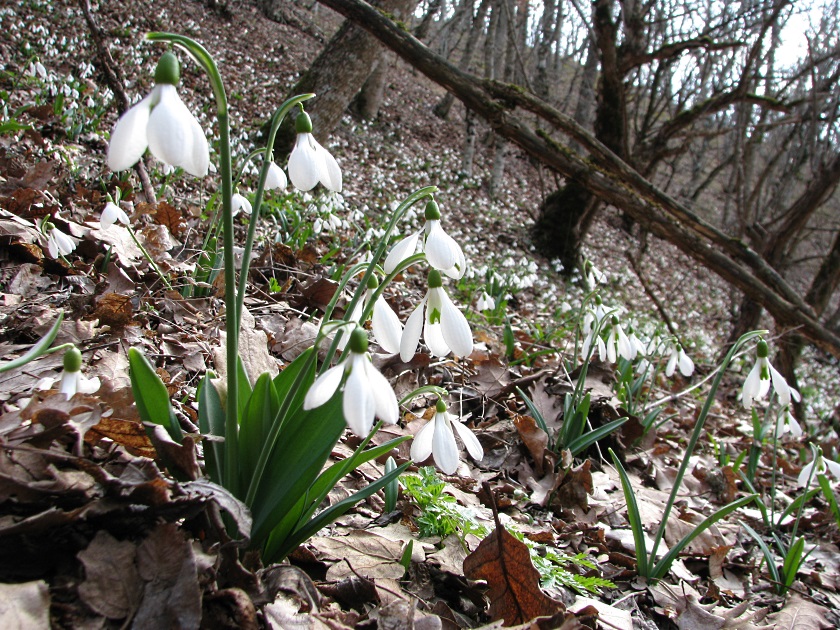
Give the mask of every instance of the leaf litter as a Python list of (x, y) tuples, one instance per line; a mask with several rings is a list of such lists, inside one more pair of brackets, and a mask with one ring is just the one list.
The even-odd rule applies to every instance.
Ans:
[[(78, 394), (72, 399), (35, 389), (37, 382), (60, 373), (61, 357), (48, 354), (18, 373), (0, 375), (0, 506), (0, 627), (174, 627), (194, 627), (230, 616), (238, 627), (315, 628), (507, 627), (530, 628), (628, 627), (652, 620), (679, 628), (829, 628), (838, 623), (837, 531), (824, 503), (811, 502), (803, 521), (820, 536), (791, 594), (783, 600), (766, 588), (758, 554), (733, 521), (724, 521), (692, 542), (666, 580), (652, 586), (634, 581), (635, 553), (616, 472), (596, 456), (576, 462), (548, 448), (548, 437), (516, 394), (516, 387), (526, 390), (552, 432), (562, 424), (562, 397), (577, 381), (558, 367), (558, 351), (522, 364), (540, 341), (516, 324), (513, 355), (505, 357), (503, 333), (497, 325), (475, 331), (482, 345), (466, 362), (432, 365), (418, 354), (410, 365), (375, 357), (406, 392), (422, 381), (459, 383), (463, 413), (471, 413), (486, 456), (479, 464), (462, 462), (456, 475), (443, 479), (461, 524), (473, 523), (493, 533), (419, 537), (420, 508), (404, 491), (396, 513), (385, 514), (381, 496), (373, 496), (294, 553), (291, 564), (268, 567), (235, 552), (251, 531), (248, 511), (223, 489), (201, 478), (195, 447), (171, 451), (171, 442), (146, 432), (133, 407), (127, 375), (126, 348), (140, 344), (156, 357), (183, 427), (195, 427), (194, 397), (197, 380), (210, 367), (223, 374), (219, 285), (201, 299), (165, 292), (125, 230), (100, 230), (96, 214), (104, 200), (93, 184), (100, 178), (102, 138), (83, 140), (81, 170), (74, 174), (48, 151), (65, 150), (66, 138), (42, 125), (53, 113), (32, 108), (28, 114), (38, 130), (23, 134), (15, 147), (1, 136), (0, 237), (7, 252), (0, 264), (1, 358), (16, 357), (50, 327), (59, 308), (68, 312), (56, 343), (72, 342), (84, 349), (85, 370), (105, 383), (95, 397)], [(294, 250), (278, 243), (262, 249), (251, 280), (260, 290), (246, 300), (252, 315), (243, 332), (242, 354), (249, 374), (281, 369), (311, 343), (316, 331), (309, 318), (325, 306), (335, 287), (321, 258), (332, 245), (325, 236)], [(670, 407), (675, 416), (633, 451), (636, 436), (621, 429), (618, 449), (628, 462), (648, 533), (658, 524), (694, 413), (690, 400)], [(202, 236), (202, 191), (189, 190), (154, 205), (134, 203), (139, 237), (165, 273), (185, 274), (195, 262), (187, 255)], [(666, 530), (665, 543), (675, 543), (715, 506), (727, 502), (740, 487), (731, 467), (721, 466), (709, 451), (696, 458)], [(545, 587), (532, 559), (559, 551), (589, 557), (599, 578), (616, 583), (587, 597), (566, 586)], [(173, 27), (193, 23), (210, 40), (251, 18), (267, 43), (294, 33), (259, 19), (243, 6), (244, 15), (227, 24), (210, 13), (173, 9)], [(81, 242), (71, 263), (46, 259), (37, 219), (61, 211), (61, 227)], [(608, 370), (591, 369), (584, 385), (601, 408), (620, 414)], [(723, 406), (718, 433), (734, 451), (749, 443), (743, 432), (729, 432), (731, 410)], [(382, 473), (382, 461), (363, 467), (327, 500), (338, 502), (363, 476), (369, 480)], [(429, 412), (419, 403), (393, 431), (411, 433), (413, 418)], [(212, 47), (244, 46), (236, 37), (218, 36)], [(241, 540), (227, 539), (223, 519), (235, 521)], [(308, 57), (315, 44), (298, 35), (299, 56)], [(521, 317), (540, 309), (523, 293)], [(355, 445), (350, 441), (334, 450), (333, 460), (344, 458)], [(177, 462), (178, 480), (162, 467), (162, 459)], [(508, 515), (504, 525), (490, 516), (496, 504)], [(262, 289), (270, 277), (281, 283), (277, 294)], [(65, 24), (84, 38), (83, 27), (70, 17)], [(396, 295), (394, 304), (404, 312), (411, 301)], [(101, 19), (123, 22), (103, 6)], [(765, 476), (775, 463), (763, 459), (759, 468)], [(409, 457), (406, 444), (395, 455), (400, 463)], [(568, 570), (583, 574), (592, 570), (570, 563)], [(508, 533), (508, 525), (521, 533), (529, 544)], [(249, 51), (236, 61), (256, 63)], [(403, 372), (418, 367), (420, 378)]]

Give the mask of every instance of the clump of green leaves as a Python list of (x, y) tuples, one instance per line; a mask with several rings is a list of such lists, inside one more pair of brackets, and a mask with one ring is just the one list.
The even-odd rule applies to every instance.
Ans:
[(455, 497), (444, 492), (446, 483), (438, 478), (433, 467), (422, 467), (418, 469), (419, 475), (403, 475), (400, 479), (404, 491), (413, 501), (421, 511), (421, 516), (416, 519), (421, 537), (436, 536), (443, 538), (456, 533), (463, 540), (467, 535), (472, 534), (482, 538), (490, 532), (487, 528), (475, 522), (468, 509), (458, 505)]
[[(404, 492), (420, 510), (421, 514), (416, 520), (421, 537), (436, 536), (443, 538), (455, 533), (462, 541), (470, 533), (482, 539), (490, 533), (487, 527), (475, 522), (470, 510), (458, 505), (454, 496), (444, 492), (446, 483), (437, 476), (433, 467), (423, 467), (418, 470), (419, 475), (403, 475), (400, 479)], [(566, 568), (572, 565), (583, 567), (587, 572), (598, 569), (584, 554), (569, 556), (549, 547), (534, 543), (509, 524), (505, 527), (511, 534), (527, 546), (532, 560), (541, 577), (541, 586), (545, 588), (565, 586), (581, 594), (598, 593), (600, 588), (612, 588), (615, 584), (602, 578), (581, 575)]]

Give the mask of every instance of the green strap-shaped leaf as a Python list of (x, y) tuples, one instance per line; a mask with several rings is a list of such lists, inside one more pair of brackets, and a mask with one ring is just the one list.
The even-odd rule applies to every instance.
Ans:
[(50, 330), (23, 355), (13, 360), (0, 364), (0, 373), (8, 371), (24, 365), (37, 358), (47, 351), (54, 341), (59, 331), (60, 325), (63, 320), (64, 315), (64, 311), (59, 311), (57, 318)]
[(204, 453), (206, 470), (209, 477), (214, 483), (221, 485), (222, 475), (222, 468), (224, 460), (224, 442), (220, 441), (224, 438), (225, 426), (224, 408), (217, 390), (211, 379), (211, 375), (207, 374), (201, 381), (197, 394), (199, 427), (202, 434), (212, 436), (217, 439), (204, 441)]
[(752, 502), (756, 497), (756, 495), (747, 495), (728, 504), (709, 516), (696, 526), (694, 530), (685, 536), (658, 561), (651, 572), (651, 578), (655, 580), (661, 579), (668, 571), (671, 565), (676, 559), (681, 551), (693, 540), (712, 525), (739, 508)]
[(174, 440), (180, 444), (182, 440), (182, 433), (178, 422), (171, 405), (168, 391), (151, 364), (141, 351), (135, 348), (130, 348), (128, 352), (132, 390), (140, 418), (144, 422), (163, 426)]
[(568, 450), (575, 456), (584, 451), (596, 442), (610, 434), (626, 422), (629, 418), (625, 417), (610, 422), (589, 432), (585, 433), (567, 445)]
[(612, 449), (608, 450), (615, 466), (619, 473), (628, 513), (628, 520), (633, 534), (637, 561), (638, 572), (640, 576), (647, 578), (651, 577), (649, 572), (650, 566), (647, 555), (647, 551), (643, 526), (641, 520), (640, 512), (637, 504), (635, 494), (628, 476), (623, 466), (617, 456)]
[(744, 522), (740, 522), (740, 524), (757, 543), (763, 554), (772, 578), (774, 582), (781, 583), (781, 581), (779, 573), (775, 563), (775, 556), (760, 535), (751, 527)]
[(240, 420), (239, 445), (239, 470), (241, 478), (240, 487), (247, 488), (250, 483), (260, 453), (268, 437), (271, 427), (280, 408), (280, 400), (276, 391), (270, 374), (266, 372), (259, 377), (254, 387)]

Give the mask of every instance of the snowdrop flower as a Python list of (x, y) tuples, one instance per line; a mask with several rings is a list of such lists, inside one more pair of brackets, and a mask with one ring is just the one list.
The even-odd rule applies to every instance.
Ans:
[(606, 352), (607, 358), (610, 363), (615, 363), (619, 355), (628, 361), (632, 361), (636, 355), (635, 349), (630, 342), (629, 338), (623, 330), (616, 315), (611, 317), (611, 328), (609, 332), (606, 344)]
[(402, 261), (414, 254), (420, 241), (421, 236), (426, 234), (421, 246), (429, 263), (433, 268), (443, 272), (451, 278), (460, 279), (466, 271), (466, 261), (462, 249), (455, 240), (444, 231), (440, 223), (441, 215), (438, 205), (434, 200), (430, 200), (425, 206), (425, 217), (426, 221), (423, 228), (417, 232), (406, 237), (396, 244), (389, 253), (382, 265), (387, 274), (393, 272)]
[(801, 398), (798, 391), (788, 385), (784, 378), (770, 363), (768, 359), (769, 351), (767, 343), (762, 339), (756, 344), (756, 362), (745, 380), (741, 394), (741, 399), (746, 409), (751, 409), (755, 400), (764, 398), (769, 391), (771, 382), (782, 406), (790, 405), (792, 398), (798, 402)]
[(268, 173), (266, 179), (265, 186), (265, 190), (285, 189), (287, 185), (287, 178), (285, 173), (276, 163), (271, 162), (269, 166)]
[(828, 460), (824, 458), (820, 450), (813, 461), (802, 468), (797, 481), (800, 486), (807, 487), (812, 479), (817, 476), (826, 474), (828, 472), (836, 478), (840, 478), (840, 464), (832, 460)]
[(248, 215), (252, 214), (252, 206), (249, 200), (238, 192), (232, 195), (231, 199), (232, 211), (232, 215), (235, 216), (241, 211)]
[(36, 75), (42, 79), (46, 79), (47, 75), (47, 71), (43, 64), (39, 61), (35, 61), (30, 64), (26, 73), (29, 77), (35, 77)]
[(302, 110), (296, 118), (295, 124), (297, 133), (296, 143), (289, 158), (288, 167), (289, 177), (295, 187), (302, 191), (308, 191), (315, 187), (319, 182), (332, 192), (342, 192), (342, 174), (337, 162), (333, 156), (317, 142), (312, 134), (312, 123), (309, 115)]
[[(371, 331), (374, 339), (387, 354), (395, 354), (399, 352), (403, 328), (396, 314), (381, 293), (374, 302), (372, 312), (372, 322)], [(363, 311), (377, 290), (379, 283), (375, 276), (371, 274), (363, 299), (358, 302), (349, 319), (357, 324), (361, 324), (360, 319)], [(338, 347), (343, 350), (344, 340), (348, 337), (343, 336)]]
[(495, 300), (485, 291), (483, 291), (477, 302), (476, 309), (480, 311), (493, 310), (495, 307)]
[(588, 288), (593, 289), (599, 284), (607, 284), (607, 278), (605, 274), (599, 270), (587, 259), (584, 263), (584, 278)]
[(483, 457), (483, 449), (477, 438), (473, 434), (458, 418), (454, 418), (447, 410), (445, 403), (439, 399), (436, 406), (436, 412), (432, 420), (422, 427), (415, 436), (410, 451), (411, 458), (417, 463), (424, 461), (431, 455), (439, 469), (446, 474), (451, 475), (457, 470), (459, 462), (459, 454), (454, 433), (457, 433), (473, 460), (480, 461)]
[[(60, 379), (59, 388), (59, 393), (64, 394), (68, 400), (73, 397), (76, 393), (91, 394), (96, 392), (100, 386), (100, 381), (98, 377), (87, 379), (81, 374), (82, 356), (80, 352), (77, 348), (73, 347), (65, 352), (63, 359), (63, 371)], [(53, 386), (54, 379), (48, 378), (42, 380), (38, 385), (38, 389), (49, 389)]]
[(368, 346), (367, 334), (363, 328), (356, 327), (349, 337), (349, 350), (337, 365), (327, 370), (317, 378), (305, 396), (303, 408), (307, 410), (319, 407), (331, 399), (344, 380), (343, 395), (343, 415), (348, 426), (359, 438), (369, 435), (375, 416), (388, 424), (395, 424), (399, 418), (399, 408), (393, 389), (387, 380), (373, 365), (367, 352)]
[(637, 356), (645, 354), (646, 350), (645, 346), (637, 336), (632, 326), (628, 326), (627, 335), (628, 340), (631, 345), (633, 349), (633, 359)]
[(201, 177), (207, 174), (209, 166), (209, 149), (206, 137), (200, 125), (178, 96), (176, 86), (180, 78), (179, 64), (174, 54), (168, 51), (162, 55), (155, 72), (155, 86), (150, 94), (128, 110), (118, 121), (111, 135), (107, 158), (108, 166), (115, 171), (124, 170), (131, 167), (141, 158), (147, 147), (156, 158), (167, 165), (182, 168), (192, 175)]
[(119, 222), (124, 225), (129, 225), (130, 221), (128, 216), (118, 205), (111, 201), (108, 201), (101, 214), (100, 221), (100, 226), (103, 231), (109, 228), (117, 222)]
[(690, 377), (694, 370), (694, 364), (690, 357), (687, 356), (682, 347), (678, 344), (671, 344), (671, 351), (668, 362), (666, 366), (665, 373), (666, 377), (671, 377), (674, 373), (677, 366), (684, 377)]
[(466, 357), (472, 353), (473, 343), (472, 334), (466, 318), (455, 306), (442, 288), (442, 279), (439, 271), (433, 268), (428, 275), (428, 291), (426, 295), (407, 320), (400, 343), (400, 357), (405, 362), (411, 361), (422, 334), (427, 346), (433, 355), (439, 357), (447, 356), (451, 352), (460, 357)]
[(61, 231), (45, 218), (42, 222), (41, 227), (42, 234), (47, 230), (47, 245), (50, 256), (55, 259), (66, 256), (73, 252), (76, 246), (76, 242), (69, 236)]
[(778, 417), (775, 429), (775, 437), (778, 438), (782, 437), (786, 433), (790, 433), (792, 437), (797, 438), (803, 435), (803, 431), (800, 425), (790, 411), (790, 406), (785, 406)]

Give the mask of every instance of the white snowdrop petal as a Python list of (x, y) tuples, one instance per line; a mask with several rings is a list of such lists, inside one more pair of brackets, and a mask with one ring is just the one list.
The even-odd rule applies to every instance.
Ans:
[(413, 461), (418, 464), (426, 460), (432, 453), (434, 428), (436, 423), (434, 416), (432, 420), (425, 424), (417, 433), (414, 437), (410, 451), (410, 456)]
[(801, 471), (797, 479), (798, 485), (805, 487), (808, 482), (814, 468), (815, 464), (817, 460), (815, 460), (804, 466)]
[(132, 107), (118, 120), (111, 134), (107, 154), (107, 164), (112, 171), (119, 171), (127, 169), (134, 165), (142, 156), (148, 145), (146, 132), (151, 112), (152, 95), (150, 94)]
[(374, 303), (372, 318), (372, 332), (375, 340), (384, 350), (390, 354), (397, 354), (400, 350), (400, 345), (403, 329), (398, 317), (389, 304), (380, 296)]
[(285, 189), (288, 183), (285, 172), (275, 163), (271, 161), (268, 171), (265, 184), (265, 190)]
[(59, 385), (59, 393), (64, 394), (69, 400), (77, 393), (80, 373), (78, 372), (71, 372), (63, 371)]
[(316, 141), (314, 141), (317, 152), (320, 152), (321, 166), (320, 181), (325, 187), (331, 191), (339, 193), (342, 191), (342, 175), (340, 167), (332, 154)]
[(692, 375), (694, 370), (694, 364), (692, 359), (681, 349), (678, 357), (679, 363), (679, 367), (680, 371), (684, 376), (688, 377)]
[(386, 424), (396, 424), (399, 419), (399, 408), (397, 399), (392, 387), (388, 381), (366, 357), (365, 360), (365, 369), (368, 381), (368, 385), (373, 396), (375, 405), (375, 415)]
[(758, 396), (760, 389), (760, 377), (761, 367), (759, 362), (757, 361), (746, 378), (742, 390), (742, 401), (746, 409), (751, 409), (754, 401)]
[(320, 169), (313, 145), (314, 140), (309, 133), (298, 134), (295, 145), (289, 158), (288, 167), (289, 177), (295, 187), (303, 192), (308, 191), (315, 187), (319, 181)]
[(677, 361), (677, 352), (675, 348), (671, 353), (665, 371), (665, 375), (670, 378), (674, 373), (676, 367)]
[(349, 428), (359, 437), (364, 437), (368, 435), (372, 427), (375, 413), (375, 401), (368, 382), (364, 365), (360, 364), (360, 360), (367, 360), (363, 355), (354, 355), (351, 360), (352, 366), (344, 388), (343, 405), (344, 418)]
[(192, 116), (178, 95), (175, 86), (163, 84), (155, 87), (160, 90), (158, 103), (151, 111), (147, 128), (147, 137), (151, 153), (159, 160), (167, 164), (186, 169), (188, 158), (193, 149), (193, 133), (189, 123)]
[(787, 383), (786, 379), (768, 362), (768, 367), (769, 369), (773, 387), (779, 399), (781, 405), (785, 406), (790, 404), (791, 400), (791, 389)]
[(425, 320), (423, 330), (423, 336), (425, 343), (428, 347), (432, 355), (438, 357), (445, 357), (452, 351), (446, 342), (442, 332), (442, 327), (440, 323), (432, 324)]
[(451, 475), (457, 470), (459, 462), (458, 449), (450, 422), (445, 417), (442, 413), (436, 413), (432, 452), (435, 462), (442, 472)]
[(456, 249), (456, 261), (454, 265), (448, 269), (444, 270), (444, 273), (448, 276), (454, 279), (459, 279), (463, 277), (466, 272), (467, 266), (465, 257), (461, 248), (454, 240), (449, 237), (452, 241), (453, 244)]
[(443, 271), (450, 269), (456, 264), (456, 255), (452, 245), (454, 241), (446, 235), (441, 226), (439, 220), (430, 220), (428, 223), (430, 227), (429, 232), (425, 239), (424, 250), (429, 264), (436, 269)]
[(472, 458), (477, 461), (481, 461), (484, 455), (482, 446), (477, 438), (468, 427), (456, 419), (452, 419), (452, 424), (466, 448), (466, 449)]
[(184, 106), (183, 110), (187, 116), (184, 121), (191, 136), (190, 150), (185, 154), (183, 163), (179, 165), (186, 171), (193, 176), (200, 177), (207, 175), (209, 168), (210, 161), (208, 141), (200, 124), (188, 109)]
[(840, 463), (836, 462), (833, 460), (823, 458), (823, 462), (827, 470), (830, 474), (836, 478), (840, 479)]
[(99, 377), (86, 378), (80, 375), (78, 376), (78, 392), (85, 394), (92, 394), (99, 390), (101, 384)]
[(303, 405), (303, 409), (308, 410), (321, 406), (331, 399), (340, 385), (345, 367), (343, 363), (339, 364), (329, 369), (318, 377), (309, 389), (305, 397)]
[(466, 318), (443, 291), (441, 291), (441, 325), (443, 338), (448, 346), (456, 356), (467, 357), (472, 353), (473, 345), (472, 333)]
[(417, 232), (406, 237), (397, 243), (390, 251), (383, 264), (383, 268), (386, 273), (392, 273), (401, 262), (415, 253), (421, 232)]
[(403, 362), (408, 362), (413, 358), (418, 345), (423, 328), (424, 319), (423, 314), (426, 301), (425, 298), (412, 313), (406, 323), (402, 335), (400, 343), (400, 357)]

